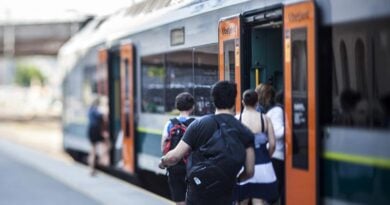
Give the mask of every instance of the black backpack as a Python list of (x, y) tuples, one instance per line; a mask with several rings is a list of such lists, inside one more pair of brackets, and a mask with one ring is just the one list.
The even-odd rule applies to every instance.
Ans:
[(194, 118), (190, 118), (185, 121), (186, 122), (181, 122), (176, 118), (169, 119), (171, 120), (172, 126), (170, 130), (169, 129), (169, 134), (167, 138), (166, 140), (165, 138), (165, 145), (163, 150), (163, 154), (165, 154), (171, 150), (175, 148), (182, 138), (188, 126), (195, 120)]
[(229, 123), (224, 121), (217, 116), (211, 116), (216, 122), (218, 127), (210, 139), (197, 150), (192, 152), (187, 164), (187, 179), (189, 184), (193, 189), (193, 191), (204, 197), (213, 197), (222, 195), (227, 192), (231, 192), (238, 173), (245, 163), (246, 151), (244, 146), (240, 139), (241, 132), (236, 127), (229, 125)]

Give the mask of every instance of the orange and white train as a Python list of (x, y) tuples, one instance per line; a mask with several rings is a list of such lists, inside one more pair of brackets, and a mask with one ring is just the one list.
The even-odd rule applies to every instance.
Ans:
[(123, 171), (127, 175), (136, 177), (149, 187), (157, 186), (164, 174), (157, 166), (161, 155), (160, 144), (164, 123), (175, 114), (174, 101), (176, 94), (185, 91), (192, 93), (197, 103), (193, 115), (197, 117), (214, 112), (210, 96), (210, 88), (217, 80), (230, 80), (237, 83), (239, 94), (236, 103), (236, 109), (239, 113), (242, 91), (265, 82), (272, 83), (276, 90), (284, 90), (285, 130), (285, 152), (286, 204), (390, 204), (390, 4), (388, 0), (317, 0), (313, 1), (293, 0), (162, 0), (158, 1), (141, 1), (108, 16), (95, 18), (61, 48), (59, 55), (59, 62), (63, 72), (64, 111), (63, 118), (64, 148), (71, 153), (87, 153), (90, 147), (86, 133), (87, 110), (94, 96), (99, 95), (108, 99), (110, 137), (112, 144), (110, 168)]

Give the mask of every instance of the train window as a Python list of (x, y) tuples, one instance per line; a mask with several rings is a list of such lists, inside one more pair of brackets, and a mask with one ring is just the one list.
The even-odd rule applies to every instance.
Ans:
[(120, 100), (122, 96), (121, 91), (121, 84), (120, 65), (121, 61), (120, 54), (120, 50), (115, 49), (110, 51), (109, 54), (109, 91), (110, 89), (109, 96), (109, 101), (110, 117), (109, 121), (111, 126), (110, 129), (112, 136), (116, 139), (117, 136), (121, 129), (121, 100)]
[(372, 48), (373, 50), (372, 61), (374, 65), (372, 70), (374, 78), (372, 84), (373, 82), (373, 101), (371, 107), (372, 113), (372, 125), (376, 127), (380, 127), (390, 129), (390, 68), (390, 27), (388, 19), (386, 24), (381, 27), (377, 32), (373, 32), (374, 35)]
[(166, 54), (166, 68), (167, 72), (166, 79), (166, 84), (165, 99), (166, 99), (165, 106), (165, 112), (172, 112), (175, 108), (175, 99), (178, 94), (182, 92), (186, 92), (193, 93), (193, 72), (194, 74), (193, 65), (193, 61), (192, 50), (183, 50)]
[(342, 77), (343, 87), (344, 89), (348, 89), (350, 88), (350, 84), (349, 77), (350, 77), (349, 73), (348, 58), (346, 46), (344, 41), (341, 41), (340, 46), (340, 54), (341, 62), (342, 68), (341, 66), (342, 72)]
[(293, 135), (293, 159), (292, 161), (293, 167), (303, 169), (308, 169), (308, 142), (307, 103), (307, 61), (308, 63), (307, 54), (307, 31), (305, 27), (301, 29), (294, 29), (291, 31), (292, 49), (292, 103)]
[(211, 101), (210, 94), (211, 86), (218, 81), (218, 48), (217, 44), (213, 44), (190, 49), (182, 50), (164, 54), (142, 57), (142, 112), (157, 113), (176, 112), (175, 107), (175, 99), (178, 94), (182, 92), (189, 92), (194, 96), (196, 103), (193, 114), (197, 116), (213, 113), (215, 109)]
[[(390, 30), (388, 21), (379, 21), (374, 24), (373, 22), (369, 23), (358, 22), (355, 24), (336, 25), (334, 35), (341, 35), (356, 39), (355, 44), (351, 44), (351, 48), (346, 47), (345, 50), (349, 50), (354, 51), (355, 63), (355, 67), (350, 69), (350, 73), (343, 72), (344, 67), (340, 67), (336, 64), (335, 71), (336, 79), (350, 79), (357, 84), (355, 88), (343, 87), (340, 93), (333, 96), (332, 110), (332, 124), (338, 126), (353, 127), (390, 128), (390, 80), (390, 43)], [(363, 27), (371, 32), (361, 33), (357, 32)], [(338, 77), (340, 74), (348, 76), (342, 78)], [(333, 85), (332, 89), (336, 89)]]
[(225, 74), (224, 79), (227, 80), (234, 81), (235, 77), (235, 43), (234, 45), (235, 40), (234, 39), (232, 40), (224, 41), (224, 66), (225, 64), (224, 71)]
[(164, 82), (165, 78), (164, 55), (154, 55), (152, 56), (142, 57), (141, 61), (142, 67), (142, 112), (158, 113), (162, 113), (165, 111), (164, 106), (165, 88)]
[(131, 83), (129, 77), (129, 60), (126, 58), (124, 61), (125, 79), (125, 90), (124, 97), (125, 103), (124, 107), (125, 119), (125, 125), (124, 136), (128, 137), (129, 135), (130, 137), (130, 126), (129, 128), (130, 120), (130, 98), (129, 94), (130, 84)]
[(193, 114), (197, 116), (213, 113), (215, 109), (211, 100), (210, 93), (211, 87), (214, 83), (218, 81), (218, 47), (216, 43), (211, 45), (199, 47), (194, 49), (194, 65), (195, 71), (194, 86), (194, 96), (196, 104), (195, 109)]
[(358, 89), (362, 94), (363, 96), (367, 96), (367, 87), (365, 65), (365, 50), (364, 45), (361, 39), (359, 39), (356, 41), (355, 50), (355, 60), (356, 72), (357, 78), (356, 76), (357, 81), (357, 85)]
[(95, 99), (92, 99), (98, 95), (98, 84), (96, 74), (96, 65), (88, 65), (90, 66), (85, 66), (83, 70), (83, 87), (82, 100), (84, 104), (84, 105), (89, 106), (92, 102)]
[(333, 59), (331, 62), (332, 62), (332, 87), (333, 85), (332, 89), (333, 87), (332, 91), (332, 95), (335, 96), (339, 95), (339, 83), (337, 79), (336, 70), (334, 63), (335, 63)]

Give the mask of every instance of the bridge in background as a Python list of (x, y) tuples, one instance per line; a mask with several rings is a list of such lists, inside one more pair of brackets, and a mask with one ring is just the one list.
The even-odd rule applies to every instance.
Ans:
[(9, 56), (13, 57), (37, 55), (51, 55), (55, 56), (62, 45), (83, 26), (86, 20), (84, 20), (69, 22), (57, 22), (35, 23), (21, 23), (11, 24), (9, 23), (0, 25), (0, 56), (5, 57)]
[(45, 56), (46, 58), (55, 59), (58, 52), (62, 45), (67, 41), (87, 23), (93, 18), (89, 17), (84, 17), (77, 20), (59, 21), (18, 23), (8, 22), (0, 22), (0, 85), (8, 85), (13, 84), (16, 67), (17, 59), (25, 57), (38, 56)]

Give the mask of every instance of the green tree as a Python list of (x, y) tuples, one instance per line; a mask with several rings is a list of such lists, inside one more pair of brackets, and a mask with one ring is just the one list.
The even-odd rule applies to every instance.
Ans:
[(46, 82), (46, 78), (45, 77), (37, 67), (33, 65), (22, 64), (18, 64), (16, 68), (15, 80), (16, 84), (17, 84), (21, 86), (28, 87), (30, 86), (32, 81), (34, 80), (38, 80), (41, 84), (44, 84)]

